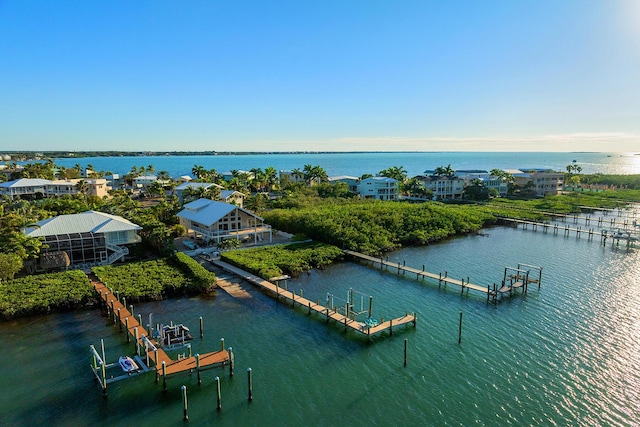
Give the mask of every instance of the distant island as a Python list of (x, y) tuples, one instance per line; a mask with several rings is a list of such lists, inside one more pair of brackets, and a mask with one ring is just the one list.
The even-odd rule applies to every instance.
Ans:
[[(358, 153), (371, 153), (374, 151), (347, 151), (349, 152), (337, 151), (250, 151), (244, 152), (222, 151), (19, 151), (21, 152), (0, 151), (0, 157), (5, 161), (21, 161), (72, 158), (103, 157), (139, 157), (162, 156), (206, 156), (229, 155), (275, 155), (298, 154), (335, 154)], [(388, 154), (394, 151), (387, 151)]]

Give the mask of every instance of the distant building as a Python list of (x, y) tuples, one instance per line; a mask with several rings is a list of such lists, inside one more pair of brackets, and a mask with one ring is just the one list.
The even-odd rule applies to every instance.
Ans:
[(508, 183), (497, 177), (491, 175), (488, 171), (482, 170), (456, 170), (455, 173), (456, 176), (463, 179), (465, 187), (472, 184), (472, 183), (476, 178), (483, 182), (484, 186), (490, 190), (494, 189), (500, 197), (506, 197), (508, 190)]
[(36, 199), (45, 197), (80, 194), (81, 192), (78, 183), (83, 180), (85, 187), (85, 194), (96, 196), (102, 198), (108, 194), (107, 179), (79, 179), (57, 180), (22, 178), (20, 179), (0, 184), (0, 194), (5, 195), (11, 199), (18, 197), (23, 198)]
[(514, 184), (520, 186), (526, 186), (530, 181), (537, 195), (542, 196), (549, 194), (555, 195), (563, 191), (564, 187), (564, 173), (543, 169), (507, 169), (506, 172), (511, 173), (514, 177)]
[(200, 182), (196, 182), (190, 181), (181, 184), (177, 186), (172, 190), (177, 197), (179, 202), (182, 203), (185, 199), (185, 194), (193, 193), (200, 189), (206, 190), (212, 187), (216, 187), (221, 191), (225, 188), (220, 185), (214, 183)]
[(384, 177), (370, 177), (360, 181), (357, 187), (358, 193), (361, 197), (369, 199), (386, 200), (398, 200), (399, 192), (399, 181), (392, 178)]
[(348, 190), (354, 193), (358, 193), (358, 187), (360, 179), (358, 177), (343, 175), (341, 176), (328, 177), (328, 182), (332, 183), (341, 182), (346, 183), (348, 187)]
[(235, 205), (207, 199), (199, 199), (185, 205), (183, 210), (178, 213), (180, 224), (187, 228), (187, 235), (192, 235), (194, 239), (201, 239), (207, 242), (219, 242), (224, 239), (231, 239), (246, 240), (253, 239), (255, 243), (268, 237), (270, 243), (272, 239), (272, 230), (270, 225), (264, 223), (263, 219), (251, 212)]
[(433, 194), (433, 200), (442, 200), (461, 199), (463, 194), (465, 179), (456, 176), (436, 175), (429, 175), (427, 176), (417, 176), (416, 178), (422, 182), (427, 190), (430, 190)]
[(24, 232), (27, 236), (41, 238), (44, 243), (40, 258), (27, 263), (27, 269), (33, 272), (64, 268), (87, 268), (91, 266), (111, 264), (119, 260), (123, 260), (129, 252), (127, 245), (139, 243), (141, 239), (136, 233), (141, 227), (121, 217), (91, 210), (80, 214), (62, 215), (37, 222), (37, 227), (26, 228)]

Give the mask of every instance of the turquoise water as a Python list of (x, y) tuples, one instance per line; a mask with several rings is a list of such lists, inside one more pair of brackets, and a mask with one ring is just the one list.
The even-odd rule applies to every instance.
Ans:
[[(152, 311), (155, 322), (179, 321), (197, 329), (199, 315), (205, 319), (205, 338), (193, 340), (194, 352), (218, 350), (221, 336), (236, 354), (235, 376), (221, 369), (205, 372), (200, 387), (194, 374), (169, 379), (166, 394), (151, 373), (110, 385), (106, 400), (91, 376), (89, 346), (104, 340), (109, 362), (134, 349), (96, 308), (0, 324), (0, 369), (0, 425), (177, 425), (182, 423), (181, 385), (188, 386), (190, 425), (272, 425), (297, 426), (356, 425), (476, 425), (499, 426), (510, 425), (639, 425), (640, 413), (640, 253), (592, 241), (497, 226), (476, 234), (425, 247), (404, 249), (389, 255), (390, 260), (460, 278), (469, 276), (473, 283), (486, 285), (501, 281), (504, 267), (524, 263), (543, 266), (542, 287), (500, 302), (495, 306), (473, 292), (461, 296), (457, 287), (442, 287), (349, 261), (290, 281), (290, 288), (303, 289), (305, 298), (325, 300), (327, 292), (345, 297), (350, 287), (362, 293), (365, 307), (368, 295), (372, 295), (374, 318), (398, 317), (406, 311), (418, 312), (418, 327), (405, 326), (375, 337), (370, 343), (354, 332), (346, 332), (301, 308), (292, 309), (247, 285), (251, 299), (235, 299), (221, 292), (214, 297), (171, 300), (144, 304), (134, 307), (146, 317)], [(246, 369), (253, 368), (254, 400), (248, 403)], [(216, 411), (215, 375), (221, 377), (222, 411)], [(459, 312), (463, 312), (462, 344), (458, 344)], [(404, 339), (408, 344), (408, 366), (403, 367)]]
[(640, 174), (640, 156), (632, 153), (572, 153), (480, 152), (419, 152), (415, 153), (397, 152), (391, 153), (278, 154), (201, 156), (162, 156), (70, 158), (56, 160), (56, 164), (67, 167), (74, 167), (77, 163), (84, 167), (90, 164), (97, 170), (109, 171), (115, 173), (128, 173), (132, 167), (153, 165), (157, 171), (166, 170), (172, 176), (190, 175), (194, 165), (200, 165), (207, 169), (215, 169), (219, 172), (237, 170), (263, 169), (271, 166), (278, 170), (302, 169), (307, 164), (318, 165), (324, 168), (329, 176), (345, 175), (360, 176), (366, 173), (375, 174), (392, 166), (403, 166), (409, 176), (421, 175), (426, 170), (432, 170), (439, 166), (451, 165), (453, 169), (460, 170), (478, 169), (487, 170), (494, 168), (508, 169), (521, 168), (548, 168), (563, 172), (568, 164), (573, 164), (573, 160), (583, 169), (582, 173), (629, 174)]

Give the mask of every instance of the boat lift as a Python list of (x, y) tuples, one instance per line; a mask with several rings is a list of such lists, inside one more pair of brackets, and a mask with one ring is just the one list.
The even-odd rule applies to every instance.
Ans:
[[(131, 378), (133, 377), (150, 371), (148, 360), (146, 365), (139, 355), (134, 355), (133, 358), (138, 366), (138, 369), (124, 373), (119, 362), (107, 363), (106, 360), (104, 345), (104, 340), (101, 339), (101, 354), (97, 351), (94, 345), (90, 345), (90, 351), (92, 358), (92, 371), (95, 377), (100, 384), (104, 395), (106, 396), (107, 392), (107, 385), (119, 381)], [(113, 371), (117, 367), (117, 373)]]

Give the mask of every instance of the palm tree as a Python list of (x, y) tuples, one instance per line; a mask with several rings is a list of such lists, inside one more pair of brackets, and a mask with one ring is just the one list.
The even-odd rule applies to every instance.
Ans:
[(86, 202), (87, 198), (87, 194), (90, 188), (89, 184), (84, 180), (82, 179), (76, 183), (75, 187), (78, 193), (82, 195), (84, 201)]
[(197, 179), (203, 179), (206, 175), (206, 169), (204, 169), (204, 167), (200, 165), (194, 165), (193, 169), (192, 167), (192, 172), (194, 176), (196, 176)]
[(435, 169), (434, 174), (436, 176), (444, 176), (451, 177), (455, 175), (455, 171), (451, 168), (451, 164), (450, 164), (445, 167), (439, 166)]
[(402, 183), (406, 181), (407, 177), (407, 171), (401, 166), (393, 166), (383, 170), (378, 173), (378, 175), (395, 179)]
[(265, 179), (265, 183), (267, 191), (271, 192), (273, 189), (277, 189), (278, 185), (278, 175), (277, 171), (274, 167), (270, 166), (264, 170)]

